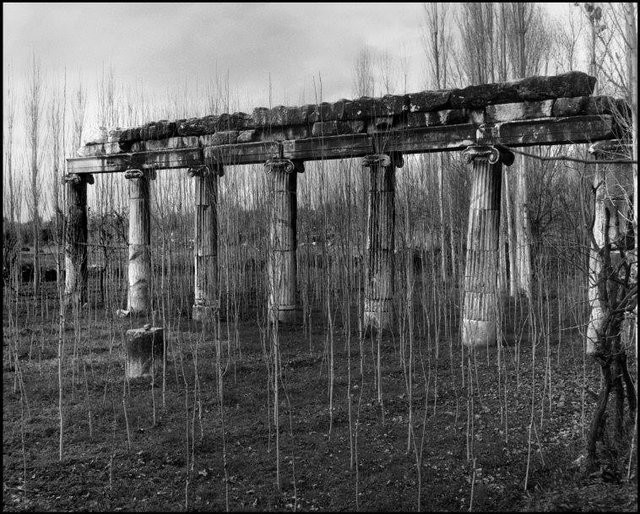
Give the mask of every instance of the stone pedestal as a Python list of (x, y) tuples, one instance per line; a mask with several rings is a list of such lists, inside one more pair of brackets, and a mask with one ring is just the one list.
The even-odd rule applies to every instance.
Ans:
[(265, 170), (271, 177), (271, 188), (272, 210), (270, 221), (270, 251), (268, 257), (267, 268), (269, 283), (268, 312), (270, 321), (289, 324), (302, 322), (301, 310), (297, 298), (297, 199), (296, 195), (297, 183), (297, 174), (304, 172), (304, 163), (300, 161), (292, 161), (284, 159), (273, 159), (265, 163)]
[(217, 203), (218, 177), (223, 175), (223, 166), (211, 159), (207, 159), (207, 165), (190, 169), (188, 174), (195, 179), (195, 201), (196, 207), (194, 245), (195, 282), (194, 295), (194, 304), (192, 310), (192, 319), (202, 322), (213, 321), (219, 307), (218, 235), (217, 216)]
[(76, 309), (87, 301), (88, 270), (87, 251), (88, 232), (87, 215), (87, 184), (94, 184), (94, 177), (89, 174), (70, 174), (65, 177), (67, 192), (67, 223), (65, 237), (65, 299), (66, 305), (72, 304)]
[(150, 181), (155, 179), (155, 170), (144, 170), (130, 169), (125, 172), (125, 177), (129, 183), (129, 251), (128, 274), (129, 284), (127, 308), (128, 314), (133, 315), (147, 314), (151, 308), (149, 290), (151, 275), (150, 240)]
[(162, 371), (164, 355), (164, 329), (160, 327), (152, 327), (148, 325), (142, 328), (127, 330), (126, 335), (126, 355), (125, 370), (126, 376), (130, 379), (144, 377), (150, 377), (152, 373), (156, 374)]
[(368, 257), (367, 278), (365, 285), (363, 322), (365, 330), (382, 330), (391, 328), (394, 321), (393, 308), (394, 286), (395, 212), (395, 168), (402, 165), (401, 155), (372, 154), (362, 158), (362, 166), (370, 168), (367, 237), (366, 241)]
[(499, 300), (498, 279), (500, 202), (502, 163), (509, 165), (513, 163), (513, 154), (504, 149), (499, 149), (492, 146), (471, 146), (464, 152), (467, 159), (473, 166), (464, 281), (464, 300), (462, 322), (462, 340), (464, 345), (471, 347), (494, 346), (496, 341)]

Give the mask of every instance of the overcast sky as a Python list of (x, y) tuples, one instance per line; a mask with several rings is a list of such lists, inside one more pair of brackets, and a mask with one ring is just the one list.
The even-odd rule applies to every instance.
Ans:
[[(234, 3), (92, 4), (50, 4), (4, 3), (3, 8), (3, 56), (6, 70), (9, 64), (14, 67), (16, 80), (22, 76), (33, 52), (41, 59), (44, 72), (57, 73), (66, 66), (69, 76), (80, 76), (89, 84), (96, 83), (103, 65), (112, 65), (118, 81), (134, 83), (139, 80), (150, 90), (164, 91), (172, 85), (211, 77), (216, 67), (221, 75), (229, 73), (231, 86), (242, 90), (256, 102), (253, 106), (264, 105), (268, 100), (268, 82), (271, 73), (274, 104), (284, 101), (297, 105), (304, 89), (307, 103), (314, 99), (312, 77), (322, 77), (323, 97), (328, 101), (352, 96), (352, 69), (357, 54), (364, 45), (388, 50), (395, 56), (405, 55), (411, 63), (421, 58), (420, 28), (423, 8), (421, 3), (297, 4)], [(419, 87), (422, 71), (416, 69), (409, 78), (413, 87)]]
[(313, 78), (322, 77), (323, 100), (331, 101), (353, 96), (352, 81), (354, 63), (358, 53), (365, 45), (390, 52), (395, 58), (404, 57), (408, 63), (407, 87), (409, 91), (424, 89), (424, 60), (420, 37), (423, 20), (423, 3), (55, 3), (3, 3), (3, 51), (5, 75), (9, 64), (15, 70), (12, 75), (18, 85), (23, 80), (33, 52), (41, 61), (45, 77), (60, 77), (65, 67), (70, 81), (80, 78), (85, 84), (95, 87), (104, 65), (113, 67), (116, 78), (122, 84), (143, 83), (146, 90), (159, 94), (186, 82), (203, 83), (218, 70), (219, 75), (229, 74), (229, 82), (242, 103), (251, 102), (245, 109), (268, 104), (268, 83), (271, 74), (273, 103), (298, 104), (315, 100)]

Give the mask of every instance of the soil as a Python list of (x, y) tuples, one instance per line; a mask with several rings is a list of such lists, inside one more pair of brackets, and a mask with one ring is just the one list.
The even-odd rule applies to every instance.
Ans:
[[(147, 321), (116, 318), (102, 310), (85, 312), (76, 327), (69, 323), (64, 328), (62, 460), (59, 456), (58, 324), (52, 310), (48, 319), (27, 315), (23, 308), (11, 323), (5, 307), (3, 323), (3, 511), (73, 511), (271, 510), (480, 511), (580, 510), (637, 511), (637, 478), (635, 457), (628, 478), (626, 464), (614, 472), (586, 474), (575, 461), (584, 453), (585, 437), (599, 385), (598, 368), (584, 357), (578, 332), (533, 338), (529, 327), (499, 347), (476, 350), (474, 360), (464, 353), (455, 329), (445, 335), (416, 328), (411, 396), (413, 437), (409, 436), (408, 342), (397, 333), (359, 339), (355, 311), (352, 318), (350, 379), (347, 358), (345, 329), (337, 322), (333, 332), (333, 412), (329, 409), (331, 353), (325, 314), (312, 311), (310, 327), (280, 325), (278, 337), (281, 368), (277, 432), (274, 422), (273, 358), (266, 328), (254, 319), (222, 321), (219, 342), (186, 317), (164, 322), (168, 353), (165, 376), (125, 381), (123, 348), (124, 332)], [(380, 344), (382, 403), (378, 401), (375, 365)], [(215, 350), (219, 349), (222, 372), (221, 407)]]

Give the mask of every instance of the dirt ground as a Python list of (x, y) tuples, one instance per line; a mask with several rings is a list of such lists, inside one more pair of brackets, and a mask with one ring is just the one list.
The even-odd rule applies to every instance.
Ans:
[[(587, 391), (598, 391), (599, 375), (593, 363), (584, 362), (579, 336), (550, 337), (534, 345), (529, 338), (476, 353), (475, 362), (462, 353), (458, 337), (416, 332), (411, 396), (413, 436), (409, 441), (409, 400), (407, 380), (408, 342), (397, 334), (385, 334), (380, 341), (382, 372), (382, 403), (378, 403), (375, 367), (378, 340), (369, 338), (359, 341), (356, 323), (350, 337), (351, 361), (349, 380), (345, 330), (336, 325), (333, 336), (333, 416), (329, 409), (331, 355), (325, 320), (321, 312), (313, 312), (311, 328), (281, 326), (278, 337), (282, 377), (279, 385), (278, 432), (274, 423), (273, 358), (265, 329), (253, 320), (222, 322), (219, 346), (191, 320), (165, 323), (168, 354), (165, 376), (125, 381), (123, 347), (125, 329), (141, 326), (144, 321), (120, 319), (102, 312), (87, 313), (78, 327), (66, 324), (63, 371), (63, 458), (59, 461), (58, 360), (58, 325), (53, 313), (47, 321), (17, 320), (17, 330), (10, 326), (6, 308), (3, 314), (3, 511), (73, 511), (269, 510), (460, 511), (533, 511), (538, 510), (637, 511), (636, 459), (628, 481), (626, 467), (613, 480), (602, 474), (585, 475), (573, 462), (584, 452), (584, 437), (595, 401)], [(222, 409), (220, 402), (215, 348), (219, 347), (222, 372)], [(360, 373), (362, 348), (364, 375)]]

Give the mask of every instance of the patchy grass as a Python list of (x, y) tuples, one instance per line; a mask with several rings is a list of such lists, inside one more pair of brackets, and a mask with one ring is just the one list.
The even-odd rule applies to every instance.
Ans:
[[(102, 312), (87, 313), (78, 327), (66, 326), (63, 371), (64, 425), (62, 462), (58, 458), (58, 329), (55, 316), (46, 319), (20, 314), (10, 324), (6, 308), (3, 319), (3, 510), (31, 510), (224, 510), (228, 502), (230, 510), (454, 510), (495, 510), (637, 510), (637, 474), (612, 485), (598, 476), (586, 477), (570, 465), (581, 454), (594, 400), (585, 390), (597, 390), (599, 379), (595, 365), (582, 363), (582, 343), (576, 334), (564, 334), (561, 344), (550, 334), (533, 338), (531, 324), (513, 323), (504, 347), (478, 351), (471, 360), (458, 343), (416, 326), (415, 359), (411, 405), (414, 438), (409, 442), (409, 397), (407, 387), (407, 340), (397, 335), (385, 334), (381, 342), (383, 403), (378, 404), (374, 370), (376, 340), (359, 341), (357, 331), (351, 333), (351, 386), (349, 390), (345, 331), (338, 326), (334, 333), (334, 411), (330, 423), (327, 336), (322, 313), (313, 311), (311, 331), (282, 326), (279, 335), (282, 375), (279, 392), (279, 447), (281, 488), (276, 485), (276, 433), (273, 420), (272, 357), (262, 351), (271, 347), (255, 321), (245, 320), (235, 326), (222, 323), (223, 400), (220, 406), (217, 384), (216, 343), (189, 319), (170, 320), (165, 328), (169, 349), (165, 376), (154, 380), (124, 381), (123, 331), (144, 322), (116, 319)], [(361, 356), (364, 361), (364, 376), (360, 375)]]

